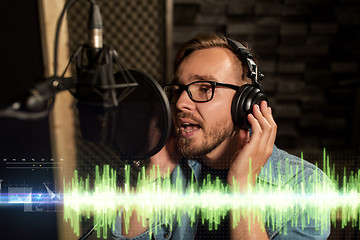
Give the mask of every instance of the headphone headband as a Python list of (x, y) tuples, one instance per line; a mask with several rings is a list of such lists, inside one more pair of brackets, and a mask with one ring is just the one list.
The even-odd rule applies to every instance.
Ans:
[(254, 58), (250, 51), (241, 43), (232, 39), (228, 38), (226, 38), (227, 41), (235, 55), (243, 62), (247, 62), (246, 63), (248, 67), (247, 77), (251, 79), (253, 85), (260, 86), (260, 85), (259, 81), (263, 79), (264, 75), (259, 71), (257, 66), (254, 60)]

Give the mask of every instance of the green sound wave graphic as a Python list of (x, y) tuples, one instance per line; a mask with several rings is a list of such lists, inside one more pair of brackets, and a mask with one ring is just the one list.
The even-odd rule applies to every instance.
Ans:
[[(73, 178), (69, 183), (64, 182), (64, 219), (70, 222), (75, 233), (79, 235), (81, 218), (94, 216), (94, 223), (101, 223), (96, 226), (97, 236), (106, 238), (108, 230), (114, 227), (116, 215), (122, 214), (126, 232), (129, 228), (129, 220), (133, 211), (137, 211), (139, 222), (141, 216), (142, 226), (151, 226), (158, 222), (163, 222), (171, 228), (175, 220), (181, 226), (181, 218), (186, 213), (191, 223), (195, 223), (197, 215), (201, 214), (201, 223), (207, 221), (209, 225), (209, 230), (216, 229), (228, 212), (232, 211), (233, 227), (240, 223), (242, 217), (248, 218), (250, 213), (255, 217), (269, 224), (270, 220), (272, 229), (290, 220), (292, 225), (297, 225), (299, 220), (293, 217), (295, 212), (300, 214), (300, 220), (303, 227), (313, 218), (317, 229), (325, 232), (330, 222), (336, 226), (336, 220), (341, 217), (341, 226), (345, 227), (350, 221), (353, 227), (359, 226), (358, 221), (360, 213), (360, 170), (347, 176), (344, 168), (343, 187), (339, 189), (339, 176), (335, 176), (335, 166), (330, 168), (329, 159), (324, 150), (323, 169), (326, 176), (319, 171), (315, 171), (311, 176), (305, 177), (303, 163), (295, 168), (289, 167), (289, 161), (285, 163), (287, 171), (283, 177), (276, 179), (271, 176), (271, 167), (264, 173), (265, 179), (269, 179), (269, 182), (258, 180), (255, 187), (248, 186), (247, 191), (242, 193), (231, 190), (229, 186), (225, 185), (217, 178), (212, 182), (210, 176), (201, 183), (197, 183), (192, 175), (189, 186), (184, 190), (183, 183), (179, 177), (173, 184), (171, 181), (169, 172), (164, 178), (158, 178), (153, 182), (155, 174), (160, 170), (155, 168), (146, 176), (144, 167), (139, 174), (136, 189), (130, 186), (130, 166), (125, 166), (125, 184), (121, 186), (116, 186), (116, 171), (112, 169), (108, 165), (104, 165), (101, 174), (98, 165), (95, 169), (95, 176), (94, 187), (90, 190), (90, 178), (83, 179), (79, 177), (76, 170)], [(300, 184), (293, 186), (285, 183), (292, 178), (296, 183), (301, 179)], [(281, 233), (287, 234), (286, 223)]]

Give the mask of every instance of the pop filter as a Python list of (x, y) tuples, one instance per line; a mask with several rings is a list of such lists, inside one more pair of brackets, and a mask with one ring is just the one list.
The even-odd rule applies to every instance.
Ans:
[[(171, 115), (169, 102), (161, 86), (150, 76), (142, 72), (134, 70), (128, 70), (138, 84), (138, 86), (124, 99), (119, 103), (116, 118), (116, 122), (111, 144), (120, 152), (121, 157), (129, 159), (145, 159), (159, 152), (166, 143), (170, 134), (171, 124)], [(125, 75), (118, 71), (115, 75), (116, 82), (122, 82)]]

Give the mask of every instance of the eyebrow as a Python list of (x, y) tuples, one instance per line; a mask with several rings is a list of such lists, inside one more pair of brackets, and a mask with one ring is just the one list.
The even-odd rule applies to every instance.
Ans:
[[(200, 75), (196, 74), (191, 77), (191, 80), (208, 81), (217, 81), (217, 80), (214, 76), (210, 75)], [(174, 77), (172, 81), (172, 84), (179, 84), (179, 77)]]

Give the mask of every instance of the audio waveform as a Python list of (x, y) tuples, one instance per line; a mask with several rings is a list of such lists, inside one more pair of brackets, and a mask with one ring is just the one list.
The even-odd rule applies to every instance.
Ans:
[[(343, 184), (340, 190), (339, 185), (339, 176), (335, 176), (335, 166), (330, 168), (329, 159), (324, 150), (323, 171), (315, 171), (309, 176), (305, 175), (303, 161), (301, 166), (290, 167), (287, 160), (284, 168), (288, 170), (282, 178), (275, 179), (269, 171), (264, 173), (265, 178), (270, 182), (258, 180), (255, 187), (249, 186), (247, 192), (238, 192), (225, 185), (217, 178), (213, 182), (209, 176), (201, 183), (196, 182), (193, 174), (188, 185), (179, 178), (172, 180), (169, 173), (163, 178), (157, 178), (154, 182), (154, 176), (159, 173), (159, 169), (154, 169), (146, 176), (144, 167), (139, 174), (135, 189), (130, 183), (130, 166), (125, 166), (125, 183), (121, 186), (116, 186), (116, 171), (104, 164), (101, 175), (99, 165), (95, 169), (95, 179), (93, 189), (90, 189), (90, 178), (83, 179), (79, 177), (76, 170), (73, 178), (67, 185), (64, 178), (64, 190), (63, 199), (65, 220), (70, 221), (75, 233), (79, 236), (80, 224), (82, 217), (89, 218), (93, 215), (97, 236), (106, 238), (108, 229), (114, 227), (116, 216), (121, 214), (125, 225), (125, 231), (129, 230), (129, 220), (135, 209), (143, 226), (152, 226), (161, 221), (171, 228), (175, 221), (180, 225), (185, 214), (193, 225), (200, 214), (202, 223), (209, 222), (209, 230), (216, 229), (227, 214), (231, 211), (234, 227), (241, 222), (241, 218), (247, 218), (251, 215), (270, 225), (273, 229), (282, 224), (290, 221), (293, 226), (301, 221), (301, 226), (305, 227), (308, 222), (315, 221), (316, 228), (322, 232), (326, 230), (330, 223), (336, 225), (336, 220), (341, 219), (341, 226), (345, 227), (350, 221), (353, 227), (359, 226), (358, 221), (360, 213), (360, 170), (347, 176), (344, 168)], [(296, 185), (286, 184), (290, 181), (301, 182)], [(287, 233), (286, 224), (284, 224), (283, 234)], [(292, 217), (299, 214), (297, 218)]]

